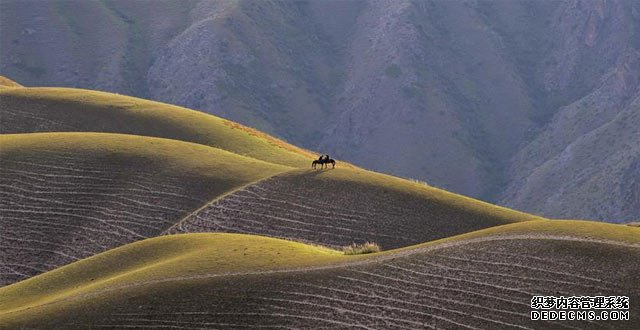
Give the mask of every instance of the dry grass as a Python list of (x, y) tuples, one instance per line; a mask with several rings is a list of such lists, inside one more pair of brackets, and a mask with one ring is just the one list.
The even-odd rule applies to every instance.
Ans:
[(309, 151), (288, 143), (282, 140), (267, 134), (258, 130), (254, 128), (250, 127), (228, 120), (224, 120), (223, 123), (233, 129), (238, 129), (243, 131), (247, 133), (252, 136), (262, 139), (266, 141), (273, 146), (277, 147), (296, 153), (304, 155), (308, 157), (315, 158), (316, 154)]
[(18, 83), (3, 76), (0, 76), (0, 87), (5, 88), (11, 88), (22, 87), (22, 85), (18, 84)]
[(345, 255), (353, 255), (366, 254), (380, 252), (381, 250), (380, 246), (374, 242), (364, 242), (366, 243), (358, 244), (354, 243), (350, 245), (342, 247), (342, 250)]

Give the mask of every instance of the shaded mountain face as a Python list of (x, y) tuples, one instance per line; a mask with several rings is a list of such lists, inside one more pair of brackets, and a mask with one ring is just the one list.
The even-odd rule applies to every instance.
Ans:
[(446, 189), (551, 217), (571, 217), (633, 220), (640, 209), (638, 175), (640, 126), (638, 121), (639, 88), (640, 4), (630, 1), (321, 1), (297, 2), (232, 1), (226, 2), (196, 1), (98, 1), (0, 1), (0, 73), (26, 85), (72, 86), (124, 93), (181, 105), (223, 116), (282, 137), (292, 142), (376, 170), (423, 180)]

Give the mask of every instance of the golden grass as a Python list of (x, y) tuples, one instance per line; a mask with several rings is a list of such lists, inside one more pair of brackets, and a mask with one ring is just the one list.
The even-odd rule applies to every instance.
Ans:
[(484, 229), (416, 245), (388, 251), (381, 252), (381, 254), (394, 253), (443, 244), (460, 242), (465, 240), (478, 239), (489, 237), (510, 235), (511, 236), (525, 236), (529, 235), (542, 237), (559, 236), (564, 236), (578, 238), (587, 240), (614, 241), (624, 244), (640, 244), (640, 228), (636, 228), (632, 227), (594, 221), (574, 220), (539, 220), (514, 223)]
[[(38, 117), (44, 118), (49, 122), (65, 123), (64, 127), (54, 129), (54, 131), (70, 131), (108, 132), (160, 137), (197, 143), (222, 149), (241, 155), (287, 166), (308, 167), (315, 154), (253, 129), (209, 114), (163, 103), (109, 93), (87, 90), (64, 88), (15, 88), (0, 90), (5, 107), (4, 111), (10, 111), (14, 108)], [(37, 127), (36, 129), (51, 131), (47, 128)]]
[[(337, 168), (335, 169), (315, 172), (315, 179), (339, 182), (344, 184), (355, 183), (377, 189), (384, 189), (390, 193), (412, 196), (423, 200), (426, 202), (431, 202), (449, 206), (458, 210), (492, 217), (502, 224), (521, 221), (536, 220), (541, 220), (545, 218), (499, 206), (430, 186), (420, 182), (416, 182), (392, 176), (358, 168)], [(304, 171), (293, 171), (284, 175), (298, 175)]]
[(538, 220), (499, 226), (409, 247), (365, 255), (346, 255), (342, 252), (317, 246), (284, 240), (251, 235), (233, 234), (187, 234), (158, 237), (126, 245), (57, 269), (0, 289), (0, 322), (20, 322), (52, 313), (59, 313), (61, 308), (78, 307), (85, 303), (98, 303), (102, 299), (116, 299), (119, 291), (137, 287), (151, 293), (170, 283), (228, 276), (278, 272), (317, 267), (333, 267), (380, 257), (396, 257), (402, 254), (418, 252), (425, 248), (454, 243), (462, 243), (466, 240), (508, 235), (551, 236), (568, 236), (580, 239), (607, 240), (626, 244), (640, 244), (640, 229), (631, 227), (596, 222), (567, 220)]
[[(261, 272), (339, 263), (347, 260), (341, 252), (322, 247), (289, 241), (258, 236), (235, 234), (188, 234), (157, 237), (129, 244), (77, 262), (0, 289), (0, 322), (4, 316), (12, 317), (13, 312), (20, 310), (24, 311), (35, 306), (61, 301), (73, 296), (77, 298), (102, 291), (115, 293), (117, 288), (125, 289), (131, 285), (142, 285), (147, 282), (159, 285), (165, 281), (178, 280), (182, 277), (220, 276), (225, 274)], [(57, 306), (47, 305), (54, 310)]]
[(5, 88), (12, 88), (23, 87), (23, 86), (14, 81), (7, 78), (3, 76), (0, 76), (0, 89)]
[[(345, 265), (351, 262), (415, 252), (427, 247), (504, 235), (569, 236), (581, 239), (610, 240), (627, 244), (640, 244), (640, 228), (576, 220), (549, 220), (483, 202), (418, 183), (355, 168), (342, 168), (320, 171), (298, 170), (264, 161), (299, 167), (308, 167), (312, 154), (255, 130), (217, 117), (170, 105), (106, 93), (60, 88), (21, 88), (0, 90), (0, 95), (30, 102), (43, 102), (52, 106), (45, 113), (50, 119), (61, 120), (83, 129), (104, 129), (139, 135), (96, 133), (40, 133), (0, 135), (0, 158), (26, 154), (37, 155), (43, 151), (56, 151), (105, 156), (132, 155), (163, 164), (163, 171), (175, 171), (228, 182), (230, 186), (214, 193), (219, 195), (241, 186), (273, 175), (290, 171), (287, 175), (313, 174), (315, 180), (328, 180), (347, 185), (356, 184), (403, 196), (411, 196), (491, 220), (502, 225), (399, 249), (375, 253), (352, 255), (346, 252), (279, 239), (237, 234), (188, 234), (158, 237), (125, 245), (0, 289), (0, 325), (40, 318), (81, 306), (117, 298), (120, 291), (135, 287), (144, 287), (146, 292), (151, 293), (169, 283), (242, 274), (253, 274)], [(370, 244), (365, 247), (354, 246), (351, 251), (378, 252), (380, 247)], [(149, 137), (143, 135), (160, 136), (172, 139)]]
[[(86, 155), (86, 157), (100, 157), (104, 156), (113, 157), (122, 156), (137, 157), (161, 166), (161, 171), (174, 171), (181, 174), (190, 174), (200, 176), (204, 179), (209, 177), (243, 185), (291, 169), (287, 167), (258, 160), (253, 158), (241, 156), (224, 150), (187, 142), (159, 138), (121, 134), (60, 132), (56, 133), (4, 134), (0, 135), (0, 151), (2, 156), (9, 160), (13, 157), (31, 155), (46, 158), (42, 151), (67, 152)], [(140, 165), (147, 166), (147, 162)], [(217, 187), (211, 187), (214, 191)]]
[(238, 129), (243, 131), (250, 135), (258, 138), (268, 142), (272, 145), (292, 152), (304, 155), (312, 159), (316, 158), (316, 153), (300, 148), (294, 145), (288, 143), (282, 140), (267, 134), (254, 128), (250, 127), (228, 120), (224, 120), (224, 124), (234, 129)]

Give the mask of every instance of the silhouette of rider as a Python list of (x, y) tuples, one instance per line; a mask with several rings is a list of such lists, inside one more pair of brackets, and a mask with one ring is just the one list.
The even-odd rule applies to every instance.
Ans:
[(318, 161), (322, 162), (323, 160), (325, 155), (321, 155), (318, 160)]
[(325, 156), (324, 160), (325, 162), (328, 161), (330, 158), (328, 154), (326, 155)]

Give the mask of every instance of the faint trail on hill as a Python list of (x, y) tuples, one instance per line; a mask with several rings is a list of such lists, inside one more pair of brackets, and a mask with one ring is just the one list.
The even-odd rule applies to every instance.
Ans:
[[(571, 276), (575, 281), (552, 281), (558, 273), (548, 269), (542, 268), (538, 269), (512, 263), (501, 263), (510, 268), (508, 272), (496, 273), (476, 270), (483, 264), (465, 262), (459, 265), (455, 262), (465, 259), (458, 257), (449, 257), (445, 258), (450, 264), (441, 261), (437, 265), (434, 259), (442, 259), (442, 255), (438, 251), (449, 253), (453, 250), (460, 256), (483, 251), (482, 247), (493, 246), (511, 246), (534, 245), (529, 241), (574, 242), (588, 244), (599, 244), (607, 246), (638, 249), (640, 258), (640, 244), (622, 243), (617, 241), (574, 237), (570, 236), (505, 234), (507, 235), (492, 235), (484, 237), (429, 244), (423, 247), (404, 249), (391, 253), (385, 253), (378, 255), (372, 255), (368, 258), (349, 262), (341, 262), (327, 265), (252, 272), (234, 272), (170, 277), (124, 285), (69, 297), (61, 300), (71, 300), (98, 295), (102, 293), (160, 283), (232, 276), (264, 275), (290, 273), (299, 273), (337, 269), (347, 269), (356, 268), (350, 272), (379, 277), (410, 284), (417, 283), (385, 276), (386, 272), (378, 272), (382, 269), (390, 268), (392, 272), (400, 272), (405, 274), (404, 278), (430, 278), (447, 282), (464, 282), (468, 284), (459, 287), (489, 287), (493, 290), (504, 291), (509, 291), (508, 296), (514, 293), (532, 297), (535, 293), (498, 285), (444, 275), (453, 270), (460, 270), (479, 273), (494, 279), (496, 274), (508, 278), (514, 269), (523, 268), (528, 272), (539, 272), (551, 274), (552, 278), (538, 277), (520, 278), (521, 280), (540, 281), (550, 281), (559, 285), (583, 286), (593, 288), (606, 289), (617, 288), (618, 284), (601, 279), (567, 273), (562, 275)], [(371, 266), (376, 268), (376, 272), (364, 272), (356, 270), (361, 266)], [(591, 284), (577, 281), (598, 281), (604, 287), (595, 287)], [(569, 263), (570, 257), (563, 257), (564, 263), (576, 268), (575, 263)], [(402, 268), (403, 261), (408, 263), (414, 269)], [(421, 272), (420, 269), (431, 269), (435, 273)], [(433, 288), (447, 289), (446, 282), (444, 286), (434, 286)], [(422, 260), (421, 256), (434, 261), (430, 262)], [(476, 292), (472, 291), (465, 292), (482, 294), (482, 290)], [(519, 303), (505, 298), (510, 303)], [(640, 293), (640, 287), (636, 293)]]
[[(118, 306), (97, 322), (105, 326), (138, 326), (171, 325), (191, 327), (205, 327), (217, 324), (233, 324), (243, 328), (257, 325), (287, 328), (331, 326), (341, 328), (443, 328), (493, 329), (497, 328), (536, 329), (541, 327), (593, 329), (607, 328), (607, 324), (599, 321), (551, 322), (529, 320), (530, 300), (533, 295), (601, 295), (629, 295), (632, 301), (640, 298), (640, 287), (637, 283), (621, 280), (640, 260), (640, 244), (562, 235), (504, 234), (437, 243), (342, 264), (267, 271), (206, 274), (165, 278), (106, 288), (65, 298), (54, 303), (90, 298), (110, 292), (133, 292), (134, 299), (144, 299), (146, 288), (152, 285), (159, 304), (145, 305), (134, 311)], [(555, 258), (559, 263), (539, 263), (533, 259), (516, 257), (533, 253)], [(591, 256), (592, 250), (604, 254), (615, 252), (620, 256), (618, 260)], [(515, 258), (505, 260), (497, 257), (493, 251), (509, 251)], [(617, 273), (602, 272), (615, 264), (619, 268)], [(640, 314), (632, 311), (632, 322), (638, 323)], [(175, 282), (158, 292), (159, 283)], [(467, 262), (470, 256), (488, 262)], [(598, 267), (584, 267), (595, 262)], [(208, 290), (201, 290), (205, 282)], [(121, 294), (108, 295), (115, 298)]]
[(474, 210), (464, 210), (441, 201), (428, 193), (424, 195), (407, 193), (398, 188), (391, 188), (372, 182), (345, 181), (316, 178), (317, 170), (278, 175), (247, 186), (213, 201), (183, 219), (167, 230), (165, 234), (201, 232), (215, 232), (246, 233), (288, 239), (339, 248), (357, 242), (374, 241), (385, 249), (398, 248), (506, 223), (503, 219)]
[(0, 264), (4, 270), (0, 276), (0, 286), (7, 285), (72, 262), (137, 240), (156, 236), (192, 210), (204, 204), (211, 197), (211, 188), (197, 178), (183, 177), (181, 173), (160, 173), (143, 159), (130, 156), (120, 155), (106, 163), (100, 158), (88, 157), (80, 153), (46, 151), (7, 156), (0, 159)]

